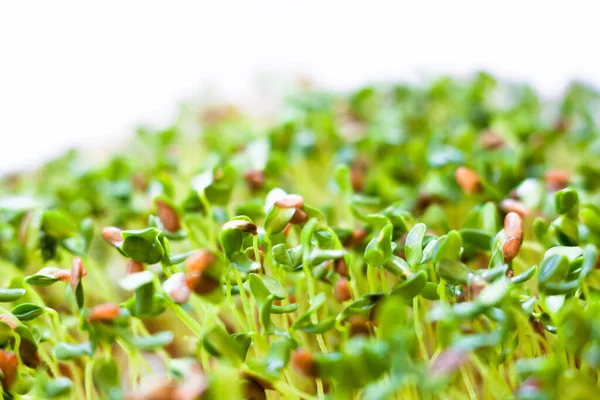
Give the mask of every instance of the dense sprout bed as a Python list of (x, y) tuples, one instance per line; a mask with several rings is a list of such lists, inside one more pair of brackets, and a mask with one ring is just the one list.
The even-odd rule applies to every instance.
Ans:
[(442, 78), (425, 87), (397, 85), (367, 87), (345, 96), (305, 89), (292, 96), (276, 117), (268, 121), (247, 116), (229, 106), (183, 111), (175, 125), (159, 133), (140, 130), (134, 142), (98, 167), (73, 151), (32, 173), (4, 177), (0, 185), (0, 375), (4, 398), (145, 399), (354, 399), (494, 399), (597, 399), (600, 361), (600, 275), (596, 270), (600, 237), (600, 142), (598, 134), (599, 95), (583, 85), (572, 85), (561, 102), (544, 104), (528, 86), (498, 84), (492, 77), (481, 73), (466, 83)]

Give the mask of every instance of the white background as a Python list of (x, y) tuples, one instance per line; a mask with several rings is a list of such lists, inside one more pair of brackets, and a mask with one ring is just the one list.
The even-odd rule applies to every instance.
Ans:
[(393, 2), (389, 1), (218, 1), (41, 1), (0, 0), (0, 173), (33, 166), (73, 145), (91, 148), (115, 145), (138, 124), (166, 125), (174, 116), (181, 103), (198, 97), (207, 86), (215, 89), (223, 97), (236, 100), (257, 99), (256, 81), (258, 76), (292, 77), (300, 73), (309, 75), (318, 83), (338, 90), (377, 80), (410, 79), (442, 73), (463, 75), (483, 68), (510, 80), (529, 80), (544, 96), (558, 96), (570, 80), (577, 77), (600, 86), (598, 6), (595, 1), (438, 1)]

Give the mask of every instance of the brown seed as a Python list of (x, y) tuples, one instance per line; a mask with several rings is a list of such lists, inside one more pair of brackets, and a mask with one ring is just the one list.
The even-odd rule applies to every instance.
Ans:
[(105, 227), (102, 231), (102, 235), (105, 240), (109, 243), (114, 246), (116, 246), (121, 242), (123, 241), (122, 235), (122, 230), (118, 228), (114, 227)]
[(200, 295), (205, 295), (209, 294), (213, 292), (221, 286), (219, 281), (200, 272), (191, 272), (186, 275), (186, 284), (189, 289), (196, 293)]
[(570, 174), (568, 171), (557, 169), (553, 169), (547, 171), (544, 176), (547, 188), (550, 190), (557, 191), (563, 189), (568, 186), (570, 179)]
[(508, 279), (509, 277), (509, 279), (514, 277), (514, 270), (512, 269), (507, 269), (507, 270), (505, 274)]
[(348, 267), (346, 262), (344, 258), (343, 257), (333, 261), (334, 269), (334, 271), (343, 277), (346, 277), (348, 274)]
[(140, 173), (136, 173), (132, 178), (133, 187), (138, 191), (144, 191), (146, 190), (148, 186), (148, 182), (144, 175)]
[(74, 291), (77, 287), (82, 277), (87, 275), (87, 272), (84, 267), (82, 259), (79, 257), (75, 257), (72, 262), (72, 267), (70, 273), (70, 286)]
[(282, 231), (282, 233), (286, 236), (287, 236), (289, 232), (293, 225), (290, 223), (288, 223)]
[(562, 116), (556, 121), (555, 126), (556, 131), (562, 133), (566, 132), (569, 128), (570, 126), (570, 122), (568, 118), (564, 116)]
[(126, 400), (177, 400), (175, 396), (177, 385), (175, 381), (167, 378), (166, 376), (150, 376), (143, 379), (136, 392), (129, 394)]
[(515, 237), (521, 241), (523, 240), (523, 221), (521, 217), (517, 213), (513, 212), (509, 212), (506, 216), (504, 220), (504, 230), (508, 239)]
[(290, 221), (291, 224), (300, 225), (304, 224), (308, 219), (308, 214), (307, 216), (306, 212), (299, 208), (297, 208), (296, 211), (292, 217)]
[[(364, 182), (367, 174), (367, 164), (365, 160), (360, 157), (352, 162), (350, 170), (350, 178), (352, 187), (354, 192), (361, 192), (364, 186)], [(365, 124), (358, 121), (351, 121), (351, 125), (356, 132), (360, 133), (364, 132)]]
[(70, 282), (71, 280), (71, 271), (66, 269), (56, 269), (52, 274), (55, 278), (63, 282)]
[(263, 387), (253, 380), (245, 380), (242, 385), (243, 385), (244, 400), (266, 400), (266, 395), (265, 390)]
[(186, 259), (185, 263), (185, 267), (186, 271), (191, 272), (203, 272), (207, 270), (215, 263), (216, 259), (215, 255), (207, 249), (202, 249), (195, 252)]
[(472, 300), (474, 300), (478, 298), (480, 294), (487, 286), (487, 281), (481, 277), (479, 276), (475, 276), (473, 280), (470, 282), (469, 287), (470, 296)]
[(360, 316), (353, 316), (349, 322), (349, 333), (351, 337), (360, 336), (369, 336), (373, 333), (369, 325), (369, 321), (365, 318)]
[(510, 262), (518, 255), (521, 245), (521, 241), (515, 237), (510, 237), (504, 244), (502, 248), (502, 252), (503, 256), (505, 262)]
[(363, 240), (367, 237), (369, 232), (365, 229), (357, 229), (353, 230), (349, 238), (345, 240), (344, 245), (347, 248), (353, 248), (361, 244)]
[(158, 199), (156, 200), (157, 212), (158, 216), (162, 223), (165, 229), (169, 232), (176, 232), (180, 230), (181, 226), (178, 214), (172, 205), (163, 200)]
[(1, 379), (2, 385), (5, 390), (10, 388), (14, 382), (17, 376), (18, 359), (14, 353), (0, 350), (0, 369), (3, 375)]
[(276, 206), (283, 209), (295, 208), (299, 208), (303, 206), (304, 205), (304, 201), (303, 197), (297, 194), (289, 194), (277, 201), (275, 203)]
[(352, 294), (349, 285), (347, 281), (344, 277), (340, 277), (336, 283), (334, 288), (334, 292), (336, 300), (340, 303), (352, 299)]
[(120, 310), (119, 306), (113, 303), (105, 303), (96, 306), (92, 308), (90, 313), (88, 316), (88, 320), (91, 322), (110, 322), (115, 320), (119, 315)]
[(244, 176), (247, 183), (248, 187), (251, 191), (255, 191), (259, 190), (263, 188), (266, 180), (264, 173), (262, 171), (254, 170), (249, 170), (245, 172)]
[(456, 180), (458, 184), (466, 194), (471, 195), (476, 193), (481, 190), (481, 182), (478, 174), (474, 171), (465, 167), (460, 167), (455, 171)]
[(128, 275), (131, 274), (135, 273), (142, 272), (145, 270), (145, 266), (142, 262), (135, 260), (131, 259), (127, 264), (126, 274)]
[(207, 380), (202, 369), (199, 365), (194, 365), (185, 373), (184, 380), (175, 391), (173, 398), (173, 400), (194, 400), (201, 399), (207, 388)]
[(187, 276), (183, 273), (179, 272), (174, 274), (166, 280), (163, 284), (163, 289), (172, 300), (178, 304), (183, 304), (187, 302), (191, 294), (190, 289), (187, 285)]
[(256, 225), (249, 221), (240, 219), (235, 219), (227, 222), (223, 225), (221, 229), (224, 230), (229, 229), (233, 229), (238, 230), (245, 233), (249, 233), (255, 236), (258, 234), (257, 227)]
[(10, 328), (14, 330), (15, 329), (19, 326), (19, 321), (14, 316), (6, 314), (2, 314), (1, 316), (0, 314), (0, 321), (1, 321), (7, 324)]
[(522, 217), (520, 218), (525, 218), (529, 216), (530, 212), (525, 206), (524, 204), (517, 200), (509, 198), (506, 198), (500, 203), (500, 207), (506, 212), (512, 212), (516, 213)]
[(494, 132), (490, 130), (486, 130), (479, 135), (479, 140), (480, 144), (484, 149), (491, 150), (498, 149), (504, 146), (504, 140), (499, 135)]
[(301, 374), (308, 377), (317, 377), (317, 365), (312, 354), (309, 351), (302, 348), (297, 348), (292, 354), (291, 363), (295, 370)]

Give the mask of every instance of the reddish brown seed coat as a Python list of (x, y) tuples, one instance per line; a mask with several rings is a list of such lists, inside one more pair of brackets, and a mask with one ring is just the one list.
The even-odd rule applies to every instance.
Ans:
[(556, 191), (563, 189), (568, 186), (570, 178), (569, 172), (562, 170), (557, 169), (553, 169), (547, 171), (544, 176), (547, 188), (551, 190)]
[(169, 232), (176, 232), (180, 230), (181, 226), (178, 214), (172, 206), (168, 203), (162, 200), (156, 200), (157, 212), (158, 216), (162, 223), (165, 229)]
[(484, 149), (491, 150), (501, 148), (504, 144), (504, 140), (499, 135), (494, 132), (490, 130), (486, 130), (480, 134), (479, 139), (480, 144)]
[(299, 208), (297, 208), (296, 211), (292, 217), (290, 221), (291, 224), (300, 225), (304, 224), (308, 219), (308, 214), (307, 216), (306, 212)]
[(480, 294), (487, 285), (487, 281), (486, 281), (482, 278), (478, 276), (477, 276), (470, 282), (469, 286), (469, 290), (471, 299), (474, 300), (478, 298)]
[(517, 200), (509, 198), (507, 198), (500, 203), (500, 207), (506, 212), (513, 212), (519, 214), (523, 219), (530, 215), (530, 212), (524, 204)]
[(292, 353), (291, 363), (295, 370), (301, 374), (308, 377), (317, 377), (317, 366), (313, 356), (309, 351), (302, 348), (299, 348)]
[(265, 390), (262, 386), (253, 380), (246, 380), (243, 385), (244, 399), (247, 400), (265, 400), (267, 399), (266, 395)]
[(3, 374), (2, 380), (1, 378), (3, 389), (9, 389), (12, 385), (16, 379), (17, 375), (18, 360), (15, 354), (11, 352), (7, 352), (3, 350), (0, 350), (0, 369)]
[(117, 245), (119, 242), (123, 241), (122, 234), (121, 236), (122, 231), (121, 229), (114, 227), (105, 227), (102, 231), (102, 235), (105, 240), (112, 245)]
[(504, 230), (508, 239), (515, 237), (521, 242), (523, 238), (523, 222), (522, 218), (518, 214), (514, 212), (509, 212), (506, 216), (504, 220)]
[(239, 230), (242, 232), (249, 233), (255, 236), (258, 234), (257, 226), (249, 221), (243, 220), (232, 220), (227, 222), (222, 226), (222, 230), (229, 229), (234, 229)]
[(2, 314), (4, 315), (0, 315), (0, 321), (1, 321), (7, 324), (10, 328), (14, 330), (15, 329), (19, 326), (19, 321), (14, 316), (6, 314)]
[(71, 280), (71, 271), (66, 269), (60, 269), (55, 271), (54, 270), (53, 276), (57, 279), (63, 282), (70, 282)]
[(518, 254), (520, 250), (521, 246), (521, 241), (515, 237), (510, 237), (504, 244), (502, 248), (502, 252), (503, 256), (505, 262), (511, 262)]
[(356, 229), (354, 230), (353, 230), (349, 238), (344, 242), (344, 246), (347, 248), (353, 248), (359, 245), (368, 235), (368, 231), (364, 229)]
[(110, 322), (115, 320), (119, 315), (120, 310), (118, 305), (111, 303), (105, 303), (96, 306), (92, 308), (88, 318), (90, 322)]
[(135, 260), (131, 259), (127, 264), (126, 274), (128, 275), (131, 274), (139, 272), (143, 272), (145, 270), (145, 266), (142, 262)]
[(334, 269), (334, 271), (343, 277), (346, 277), (348, 274), (348, 267), (346, 262), (344, 258), (343, 257), (333, 261)]
[(455, 175), (457, 183), (463, 190), (467, 194), (471, 195), (476, 193), (480, 191), (481, 187), (481, 182), (479, 177), (476, 172), (472, 170), (465, 167), (459, 167), (456, 171)]
[(350, 300), (352, 297), (351, 291), (349, 285), (347, 281), (343, 276), (336, 282), (334, 289), (334, 294), (337, 301), (341, 303), (345, 301)]
[(206, 249), (202, 249), (195, 252), (186, 259), (185, 263), (185, 267), (186, 271), (191, 272), (203, 272), (209, 269), (214, 263), (216, 259), (215, 255)]
[(249, 170), (245, 172), (244, 176), (247, 183), (248, 187), (251, 191), (256, 191), (262, 189), (265, 183), (266, 178), (262, 171), (254, 170)]
[(82, 277), (87, 275), (87, 272), (84, 267), (82, 259), (79, 257), (75, 257), (72, 262), (72, 267), (70, 273), (70, 286), (74, 291), (77, 287)]
[(200, 272), (191, 272), (186, 275), (186, 284), (189, 289), (200, 295), (210, 294), (220, 286), (220, 282)]
[(303, 197), (297, 194), (289, 194), (277, 201), (275, 203), (276, 206), (283, 209), (295, 208), (299, 208), (303, 206), (304, 205), (304, 201)]
[(369, 325), (369, 321), (365, 318), (359, 316), (355, 316), (350, 319), (349, 324), (349, 333), (351, 337), (360, 336), (369, 336), (373, 333)]

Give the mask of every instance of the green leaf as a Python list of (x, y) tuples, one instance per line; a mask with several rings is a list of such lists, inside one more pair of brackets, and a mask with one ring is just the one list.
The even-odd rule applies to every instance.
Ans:
[(441, 259), (436, 265), (436, 271), (439, 276), (449, 282), (454, 283), (466, 283), (468, 280), (471, 273), (469, 269), (465, 265), (460, 262), (456, 260), (448, 259)]
[(212, 354), (218, 357), (222, 357), (234, 362), (236, 365), (240, 365), (244, 361), (246, 350), (242, 344), (230, 336), (222, 327), (217, 325), (211, 328), (205, 335), (202, 342), (204, 347)]
[(27, 276), (24, 280), (28, 285), (42, 287), (49, 286), (58, 281), (58, 280), (53, 274), (53, 272), (58, 271), (58, 268), (50, 267), (46, 267), (39, 271), (35, 275)]
[(446, 259), (457, 260), (461, 251), (462, 241), (462, 237), (458, 231), (450, 231), (447, 235), (439, 238), (436, 246), (434, 258), (434, 263), (439, 263), (441, 259)]
[(538, 283), (541, 288), (549, 282), (558, 282), (566, 278), (569, 270), (569, 263), (566, 256), (559, 254), (554, 254), (542, 260), (539, 268)]
[(382, 266), (392, 255), (392, 243), (393, 225), (389, 223), (384, 226), (379, 235), (370, 241), (365, 250), (364, 256), (366, 261), (373, 266)]
[(438, 292), (438, 285), (432, 282), (427, 282), (421, 292), (421, 294), (425, 299), (434, 301), (439, 299), (440, 298)]
[(144, 230), (136, 231), (123, 231), (122, 236), (124, 240), (121, 246), (121, 251), (127, 256), (135, 260), (143, 262), (147, 264), (154, 264), (160, 262), (163, 258), (165, 254), (165, 250), (159, 236), (163, 234), (156, 228), (152, 227)]
[(555, 193), (554, 199), (556, 212), (559, 214), (575, 213), (577, 216), (577, 209), (579, 202), (579, 197), (577, 192), (573, 189), (569, 188), (565, 188)]
[(133, 339), (133, 344), (135, 348), (142, 351), (151, 350), (169, 345), (173, 341), (174, 337), (173, 332), (169, 331), (162, 331), (149, 336), (135, 336)]
[(42, 219), (42, 230), (49, 235), (60, 239), (69, 237), (75, 235), (78, 229), (74, 221), (66, 214), (60, 211), (44, 211)]
[(43, 389), (44, 397), (49, 399), (66, 396), (70, 394), (73, 386), (73, 382), (69, 378), (63, 377), (58, 377), (58, 378), (46, 380), (43, 385)]
[(508, 293), (510, 286), (510, 281), (507, 279), (499, 279), (485, 287), (479, 295), (476, 301), (480, 304), (485, 307), (494, 307), (503, 300)]
[(53, 347), (53, 353), (55, 358), (61, 361), (65, 361), (72, 360), (79, 357), (86, 355), (91, 356), (93, 353), (92, 348), (90, 342), (86, 342), (79, 344), (59, 343)]
[(28, 321), (33, 319), (39, 316), (44, 313), (45, 309), (44, 308), (32, 303), (23, 303), (18, 305), (11, 310), (11, 313), (21, 321)]
[(119, 400), (124, 399), (124, 394), (120, 383), (121, 377), (117, 363), (111, 359), (105, 359), (94, 362), (93, 375), (94, 381), (98, 388), (107, 396), (109, 400)]
[(427, 282), (427, 275), (425, 271), (421, 270), (413, 275), (405, 281), (397, 285), (391, 290), (390, 295), (397, 295), (407, 300), (412, 299), (423, 291)]
[(271, 313), (274, 314), (285, 314), (294, 312), (299, 309), (299, 305), (296, 303), (286, 305), (282, 306), (274, 305), (271, 308)]
[(410, 266), (414, 268), (416, 266), (420, 263), (423, 257), (423, 239), (427, 228), (426, 228), (425, 224), (419, 223), (414, 226), (409, 232), (406, 238), (405, 247), (406, 260)]
[(537, 270), (537, 266), (535, 265), (520, 274), (519, 274), (511, 278), (511, 282), (514, 284), (518, 284), (523, 283), (531, 279), (535, 274)]
[(542, 287), (543, 292), (547, 295), (563, 295), (575, 292), (575, 291), (581, 287), (581, 283), (578, 279), (574, 281), (549, 282), (548, 282)]
[(600, 216), (597, 209), (592, 206), (586, 206), (580, 211), (579, 216), (583, 223), (585, 225), (593, 232), (596, 234), (600, 234)]
[(486, 232), (482, 230), (476, 229), (461, 229), (459, 232), (465, 245), (469, 245), (475, 248), (483, 250), (490, 250), (492, 246), (493, 237)]
[(367, 294), (347, 305), (345, 309), (338, 315), (337, 320), (347, 320), (351, 317), (357, 315), (368, 315), (378, 302), (384, 297), (384, 293), (374, 293), (370, 294)]
[(0, 302), (12, 302), (17, 300), (23, 296), (26, 292), (26, 290), (22, 288), (0, 288)]
[(273, 205), (267, 214), (264, 225), (265, 233), (268, 235), (272, 235), (281, 232), (285, 228), (292, 218), (296, 211), (296, 208), (280, 208), (274, 205)]
[(592, 272), (595, 267), (597, 261), (598, 255), (598, 251), (596, 247), (592, 244), (588, 244), (583, 250), (583, 263), (579, 275), (579, 279), (583, 280), (586, 277)]
[(154, 278), (154, 274), (150, 271), (141, 271), (143, 272), (138, 272), (127, 275), (119, 280), (119, 286), (128, 291), (133, 291), (149, 283), (153, 282)]

